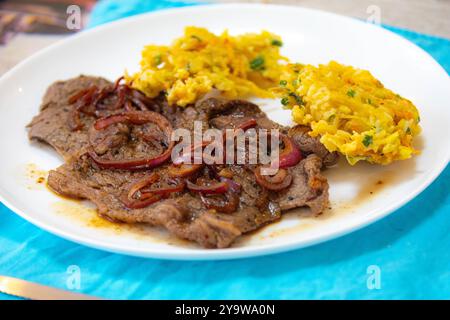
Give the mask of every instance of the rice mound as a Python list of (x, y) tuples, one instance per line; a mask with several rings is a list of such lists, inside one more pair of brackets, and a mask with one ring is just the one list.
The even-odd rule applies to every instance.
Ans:
[(171, 46), (147, 45), (142, 52), (141, 67), (140, 71), (132, 75), (126, 75), (126, 79), (133, 87), (142, 91), (149, 97), (155, 97), (162, 91), (166, 92), (168, 101), (171, 105), (185, 106), (194, 102), (213, 88), (220, 90), (224, 96), (231, 99), (252, 96), (256, 96), (266, 98), (274, 95), (267, 89), (276, 85), (281, 75), (283, 63), (287, 59), (280, 55), (279, 49), (282, 44), (280, 37), (266, 31), (256, 34), (249, 33), (238, 36), (232, 36), (226, 31), (219, 35), (215, 35), (204, 28), (191, 27), (185, 27), (184, 36), (175, 40)]
[(311, 65), (289, 64), (281, 78), (280, 85), (275, 91), (282, 99), (282, 104), (292, 109), (293, 120), (297, 123), (311, 126), (311, 136), (321, 136), (320, 140), (329, 151), (337, 151), (345, 155), (350, 164), (354, 164), (361, 160), (365, 160), (371, 163), (388, 164), (393, 161), (407, 159), (419, 152), (412, 147), (413, 137), (419, 134), (421, 130), (419, 125), (420, 117), (417, 109), (411, 102), (388, 89), (368, 71), (346, 66), (331, 60), (329, 64), (316, 67)]

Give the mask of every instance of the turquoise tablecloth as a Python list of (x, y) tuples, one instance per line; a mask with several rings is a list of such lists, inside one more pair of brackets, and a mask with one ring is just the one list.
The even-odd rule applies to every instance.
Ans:
[[(78, 266), (81, 272), (80, 292), (111, 298), (154, 299), (281, 299), (393, 299), (450, 298), (450, 168), (447, 168), (438, 179), (418, 197), (392, 215), (362, 230), (332, 241), (297, 251), (264, 257), (230, 261), (208, 262), (179, 262), (134, 258), (90, 249), (61, 239), (37, 228), (17, 216), (4, 206), (0, 204), (0, 273), (66, 289), (70, 275), (70, 266)], [(186, 4), (181, 2), (166, 1), (144, 2), (137, 6), (137, 1), (103, 1), (95, 8), (90, 22), (91, 26), (144, 11)], [(387, 27), (425, 49), (450, 72), (450, 44), (448, 40)], [(369, 266), (375, 266), (381, 273), (381, 288), (369, 290), (367, 283)], [(1, 294), (0, 298), (11, 298)]]

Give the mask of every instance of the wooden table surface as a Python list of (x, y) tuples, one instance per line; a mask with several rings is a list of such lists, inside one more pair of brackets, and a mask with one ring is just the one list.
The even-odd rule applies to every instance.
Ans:
[[(380, 13), (380, 17), (381, 23), (404, 28), (419, 32), (449, 38), (450, 40), (450, 0), (281, 0), (275, 1), (271, 0), (257, 1), (238, 1), (216, 0), (222, 3), (233, 2), (266, 3), (285, 4), (313, 8), (359, 18), (366, 19), (376, 11)], [(16, 64), (33, 53), (67, 36), (55, 36), (33, 35), (21, 34), (13, 39), (7, 46), (0, 46), (0, 75), (7, 71)]]

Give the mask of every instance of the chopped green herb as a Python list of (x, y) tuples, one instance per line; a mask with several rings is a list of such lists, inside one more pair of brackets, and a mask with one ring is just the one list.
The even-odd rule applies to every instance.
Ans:
[(189, 73), (191, 71), (191, 67), (190, 63), (187, 63), (186, 65), (186, 69)]
[(365, 147), (367, 147), (373, 143), (373, 137), (369, 135), (365, 135), (363, 140), (362, 142)]
[(417, 122), (418, 124), (421, 120), (419, 115), (417, 118)]
[(372, 101), (369, 97), (367, 100), (367, 103), (371, 105), (372, 103)]
[(283, 97), (281, 100), (281, 104), (284, 106), (288, 105), (289, 101), (289, 98), (287, 97)]
[(287, 85), (287, 81), (285, 80), (280, 80), (279, 85), (284, 87), (285, 86)]
[(411, 130), (409, 126), (406, 130), (407, 135), (408, 134), (411, 134)]
[(250, 62), (250, 67), (252, 70), (256, 70), (258, 71), (266, 69), (264, 65), (265, 61), (263, 56), (258, 56)]
[(296, 87), (297, 85), (298, 87), (299, 82), (300, 81), (296, 79), (292, 81), (292, 86)]
[(282, 41), (281, 41), (277, 39), (273, 39), (271, 43), (272, 45), (281, 47), (283, 45)]
[(199, 41), (200, 43), (202, 40), (199, 36), (195, 35), (191, 35), (191, 37)]
[(162, 58), (160, 54), (156, 55), (154, 58), (154, 62), (155, 66), (159, 66), (157, 65), (161, 64), (162, 60)]
[(353, 98), (354, 96), (355, 98), (356, 92), (352, 89), (350, 89), (347, 93), (348, 96)]
[(303, 105), (303, 101), (302, 97), (301, 97), (295, 93), (294, 92), (290, 92), (289, 95), (290, 96), (294, 98), (296, 102), (299, 106)]
[(334, 115), (329, 116), (328, 118), (328, 122), (332, 122), (336, 117), (336, 115), (332, 114)]

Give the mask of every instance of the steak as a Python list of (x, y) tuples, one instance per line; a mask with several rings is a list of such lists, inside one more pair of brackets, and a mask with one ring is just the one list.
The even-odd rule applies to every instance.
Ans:
[(321, 142), (319, 138), (310, 136), (309, 133), (311, 130), (309, 127), (301, 125), (297, 125), (289, 129), (288, 135), (293, 138), (304, 154), (314, 154), (318, 156), (322, 159), (325, 166), (331, 166), (337, 163), (339, 157), (337, 152), (329, 152)]
[(28, 126), (29, 129), (28, 134), (29, 138), (41, 141), (50, 145), (65, 159), (72, 157), (76, 157), (88, 144), (88, 128), (93, 124), (93, 118), (89, 117), (82, 117), (81, 121), (84, 123), (84, 130), (72, 131), (67, 124), (73, 110), (74, 106), (68, 103), (69, 98), (78, 92), (92, 85), (97, 85), (100, 89), (112, 84), (105, 79), (96, 77), (81, 76), (77, 77), (66, 81), (60, 81), (56, 82), (49, 87), (44, 95), (39, 114), (35, 116)]
[[(83, 127), (73, 131), (68, 125), (74, 106), (68, 102), (71, 96), (94, 84), (99, 87), (112, 86), (110, 82), (101, 78), (81, 76), (70, 80), (57, 82), (50, 87), (44, 97), (40, 112), (29, 125), (29, 137), (48, 143), (65, 158), (65, 164), (49, 173), (48, 184), (53, 190), (63, 195), (92, 201), (97, 206), (99, 215), (119, 222), (130, 223), (144, 223), (163, 227), (178, 237), (194, 241), (207, 248), (224, 248), (230, 246), (236, 238), (245, 233), (259, 228), (280, 218), (282, 212), (299, 207), (308, 206), (313, 214), (320, 214), (328, 205), (328, 183), (320, 172), (324, 164), (333, 164), (334, 155), (326, 151), (317, 139), (309, 136), (306, 130), (290, 130), (270, 120), (255, 104), (240, 100), (225, 101), (219, 98), (204, 99), (195, 106), (180, 108), (169, 106), (163, 95), (153, 100), (148, 109), (161, 114), (167, 118), (174, 128), (184, 128), (192, 130), (194, 121), (202, 121), (203, 128), (235, 128), (249, 119), (255, 119), (258, 127), (268, 129), (275, 128), (290, 136), (300, 145), (305, 157), (296, 165), (287, 169), (292, 178), (291, 186), (280, 191), (269, 191), (255, 181), (254, 165), (217, 165), (217, 169), (226, 170), (231, 174), (233, 181), (241, 186), (237, 206), (234, 212), (224, 213), (207, 207), (199, 193), (186, 190), (170, 193), (161, 200), (142, 208), (129, 208), (125, 200), (132, 185), (152, 174), (157, 174), (161, 179), (152, 186), (162, 186), (169, 183), (168, 172), (170, 163), (148, 170), (133, 171), (101, 168), (89, 155), (88, 151), (92, 150), (100, 157), (111, 159), (133, 159), (157, 156), (165, 150), (168, 142), (164, 140), (164, 134), (158, 126), (152, 123), (140, 124), (117, 123), (99, 131), (92, 126), (96, 117), (84, 114), (80, 117)], [(195, 177), (200, 180), (211, 175), (210, 167), (203, 167)], [(114, 96), (105, 103), (116, 104)], [(218, 200), (219, 196), (211, 196), (210, 199)]]

